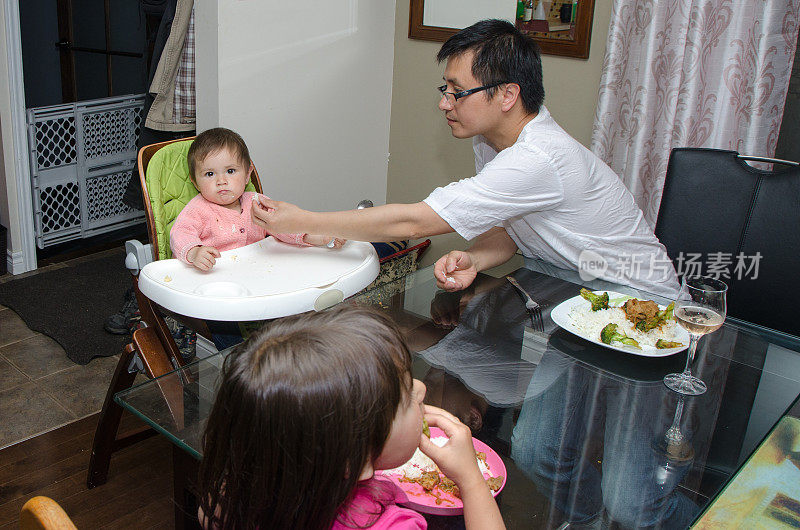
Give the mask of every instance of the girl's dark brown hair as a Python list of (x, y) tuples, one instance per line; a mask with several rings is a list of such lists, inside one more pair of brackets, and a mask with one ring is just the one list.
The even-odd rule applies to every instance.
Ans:
[(189, 169), (190, 178), (195, 182), (195, 173), (197, 166), (211, 154), (223, 149), (227, 149), (236, 156), (248, 170), (251, 164), (251, 160), (248, 148), (242, 137), (236, 132), (226, 128), (219, 127), (206, 130), (199, 134), (191, 144), (187, 153), (187, 161)]
[(205, 429), (200, 476), (201, 503), (207, 528), (330, 529), (340, 510), (351, 501), (362, 469), (379, 455), (388, 437), (399, 404), (410, 391), (411, 356), (398, 327), (389, 317), (369, 309), (347, 306), (323, 312), (280, 319), (268, 325), (228, 355), (224, 363), (220, 386)]

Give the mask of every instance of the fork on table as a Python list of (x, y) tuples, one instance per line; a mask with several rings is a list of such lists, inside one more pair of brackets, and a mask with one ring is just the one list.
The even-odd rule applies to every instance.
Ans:
[(531, 298), (527, 291), (525, 291), (515, 278), (506, 275), (506, 279), (524, 296), (526, 310), (530, 317), (534, 331), (544, 332), (544, 327), (541, 310), (542, 306)]

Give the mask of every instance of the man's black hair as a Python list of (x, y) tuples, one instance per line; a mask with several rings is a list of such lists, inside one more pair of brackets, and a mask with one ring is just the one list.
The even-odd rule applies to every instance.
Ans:
[[(442, 46), (436, 57), (440, 63), (454, 56), (459, 56), (469, 51), (474, 52), (472, 74), (482, 85), (509, 82), (518, 84), (521, 88), (520, 95), (524, 109), (529, 112), (538, 112), (544, 100), (541, 60), (538, 46), (534, 40), (521, 32), (512, 24), (503, 20), (490, 19), (480, 21), (460, 31), (448, 39)], [(487, 90), (487, 96), (492, 98), (497, 88)]]

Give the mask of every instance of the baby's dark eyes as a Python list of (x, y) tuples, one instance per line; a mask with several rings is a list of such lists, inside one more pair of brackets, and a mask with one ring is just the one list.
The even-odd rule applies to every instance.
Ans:
[(211, 177), (215, 174), (211, 171), (208, 171), (204, 173), (204, 176), (209, 177)]
[(236, 168), (229, 168), (227, 171), (228, 174), (234, 174), (236, 170), (234, 169)]

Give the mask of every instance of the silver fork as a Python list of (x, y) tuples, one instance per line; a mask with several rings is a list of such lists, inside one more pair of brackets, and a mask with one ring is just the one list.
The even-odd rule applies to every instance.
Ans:
[(532, 328), (536, 331), (544, 332), (544, 328), (541, 310), (542, 306), (531, 298), (531, 296), (522, 287), (517, 281), (516, 279), (510, 276), (506, 276), (506, 278), (524, 297), (526, 310), (529, 314), (532, 324)]

